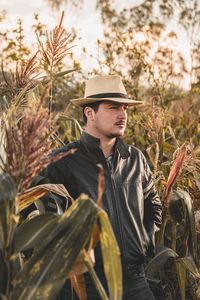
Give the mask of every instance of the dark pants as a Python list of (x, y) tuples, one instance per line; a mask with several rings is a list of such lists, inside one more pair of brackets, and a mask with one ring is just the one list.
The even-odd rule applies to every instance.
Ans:
[[(141, 267), (136, 270), (131, 270), (127, 272), (124, 274), (123, 281), (123, 300), (155, 300), (155, 299), (151, 290), (150, 289), (146, 279), (144, 275), (144, 272), (142, 267)], [(95, 286), (94, 285), (89, 273), (86, 273), (85, 276), (86, 287), (87, 293), (87, 300), (101, 300), (101, 298), (98, 293)], [(58, 298), (60, 299), (75, 300), (79, 299), (76, 296), (75, 292), (71, 290), (69, 290), (69, 285), (67, 290), (65, 286), (65, 289), (61, 292), (64, 297)], [(98, 276), (108, 295), (108, 290), (106, 282), (105, 277), (101, 276), (101, 274), (98, 274)]]
[(144, 274), (144, 271), (139, 272), (141, 273), (131, 273), (131, 272), (124, 277), (123, 282), (123, 300), (155, 300), (155, 299), (151, 290), (148, 284)]
[[(143, 267), (140, 267), (136, 270), (131, 270), (127, 272), (124, 274), (123, 279), (123, 300), (155, 300), (155, 299), (150, 289), (146, 279), (144, 273)], [(87, 290), (88, 300), (101, 300), (101, 299), (92, 281), (89, 274), (87, 274), (86, 279), (86, 286)], [(108, 293), (108, 290), (105, 278), (100, 278), (101, 281), (107, 293)]]

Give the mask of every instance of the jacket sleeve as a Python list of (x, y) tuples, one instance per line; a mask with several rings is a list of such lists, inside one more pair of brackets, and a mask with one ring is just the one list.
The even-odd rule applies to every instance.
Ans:
[[(48, 165), (36, 178), (34, 184), (35, 185), (46, 183), (55, 184), (63, 184), (67, 190), (69, 190), (68, 189), (65, 184), (65, 183), (69, 181), (70, 183), (70, 172), (66, 165), (66, 157), (64, 157)], [(52, 192), (47, 195), (43, 197), (38, 201), (37, 200), (36, 205), (41, 208), (39, 209), (43, 212), (47, 212), (45, 211), (52, 212), (58, 214), (62, 214), (71, 204), (71, 198), (63, 197), (59, 195)], [(77, 149), (78, 145), (78, 142), (74, 141), (76, 142), (74, 142), (63, 147), (52, 152), (51, 156), (55, 156), (59, 154), (65, 153), (72, 149)]]
[[(66, 198), (62, 196), (52, 192), (51, 192), (44, 196), (39, 200), (43, 203), (43, 204), (45, 211), (53, 212), (57, 214), (62, 214), (70, 204), (70, 198)], [(62, 173), (57, 163), (55, 163), (50, 165), (40, 173), (40, 177), (42, 180), (40, 183), (41, 185), (43, 180), (44, 183), (57, 184), (63, 184), (64, 186), (64, 178)]]
[(143, 184), (144, 206), (144, 218), (143, 222), (148, 235), (150, 240), (150, 243), (148, 251), (149, 251), (148, 255), (152, 256), (153, 254), (155, 243), (155, 232), (159, 230), (161, 226), (162, 218), (162, 204), (161, 202), (155, 186), (152, 174), (148, 164), (145, 158), (144, 159), (144, 173)]
[[(52, 192), (49, 192), (48, 194), (42, 197), (30, 205), (21, 212), (21, 215), (22, 219), (32, 218), (33, 217), (39, 214), (49, 212), (60, 215), (65, 211), (69, 204), (70, 199), (65, 198)], [(57, 177), (55, 171), (51, 173), (51, 168), (47, 167), (47, 168), (43, 170), (40, 174), (36, 176), (32, 182), (31, 187), (32, 187), (44, 184), (59, 184), (63, 183), (59, 180), (59, 173)]]
[[(36, 215), (43, 213), (49, 212), (54, 213), (59, 215), (63, 214), (63, 213), (71, 203), (71, 200), (67, 198), (61, 196), (55, 193), (51, 192), (48, 193), (48, 194), (42, 197), (30, 205), (25, 209), (21, 212), (22, 219), (32, 218)], [(61, 165), (62, 167), (62, 160), (60, 163), (59, 161), (50, 164), (37, 175), (33, 180), (31, 186), (32, 187), (44, 184), (64, 184), (64, 176), (60, 167)]]

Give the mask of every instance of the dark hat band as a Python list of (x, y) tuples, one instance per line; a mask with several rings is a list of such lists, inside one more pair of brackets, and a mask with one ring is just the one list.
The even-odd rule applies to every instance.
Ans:
[(120, 93), (102, 93), (100, 94), (96, 94), (85, 97), (88, 98), (123, 98), (128, 99), (128, 96), (126, 94)]

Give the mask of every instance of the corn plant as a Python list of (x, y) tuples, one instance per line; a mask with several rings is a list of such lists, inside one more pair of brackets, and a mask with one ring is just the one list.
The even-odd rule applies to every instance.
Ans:
[[(64, 154), (55, 156), (50, 155), (55, 140), (51, 138), (54, 134), (55, 122), (52, 115), (43, 106), (44, 93), (40, 100), (32, 102), (31, 108), (27, 104), (23, 111), (19, 111), (18, 106), (12, 107), (6, 113), (6, 118), (1, 122), (4, 135), (4, 155), (1, 159), (0, 195), (0, 251), (1, 267), (0, 275), (1, 279), (0, 294), (5, 299), (55, 299), (67, 279), (70, 277), (72, 284), (82, 300), (85, 290), (80, 288), (80, 280), (82, 280), (82, 272), (89, 271), (103, 300), (108, 298), (95, 272), (89, 255), (97, 241), (100, 240), (105, 264), (105, 272), (108, 282), (109, 291), (111, 299), (121, 299), (122, 291), (120, 255), (116, 241), (106, 214), (100, 207), (103, 189), (102, 184), (102, 175), (99, 179), (99, 195), (98, 199), (99, 207), (94, 201), (83, 195), (78, 199), (73, 200), (62, 185), (52, 185), (44, 184), (33, 188), (29, 188), (32, 181), (38, 173), (50, 163), (61, 158)], [(68, 210), (61, 216), (48, 213), (36, 216), (32, 219), (21, 221), (21, 212), (31, 204), (49, 192), (56, 194), (71, 200), (72, 204)], [(30, 249), (33, 253), (28, 260), (24, 262), (23, 253)], [(70, 151), (64, 155), (73, 155)]]
[[(5, 102), (4, 109), (0, 117), (1, 130), (0, 179), (0, 299), (55, 299), (67, 279), (70, 279), (72, 284), (80, 299), (86, 299), (85, 287), (79, 283), (83, 281), (83, 272), (89, 271), (102, 298), (106, 300), (108, 298), (93, 268), (94, 264), (90, 257), (94, 246), (100, 240), (104, 261), (106, 277), (108, 281), (110, 299), (121, 299), (122, 291), (120, 253), (110, 224), (106, 214), (100, 207), (103, 189), (102, 182), (102, 174), (99, 178), (99, 188), (98, 205), (84, 194), (74, 201), (62, 185), (56, 185), (44, 184), (30, 188), (31, 183), (38, 173), (50, 163), (60, 159), (63, 155), (51, 156), (52, 149), (60, 144), (61, 139), (57, 134), (57, 124), (58, 116), (52, 113), (52, 82), (54, 78), (61, 77), (73, 70), (59, 72), (61, 60), (68, 54), (69, 44), (69, 37), (62, 26), (63, 13), (58, 24), (51, 34), (47, 33), (45, 45), (39, 40), (39, 52), (33, 55), (28, 62), (18, 62), (11, 80), (3, 70), (4, 82), (0, 85), (1, 93)], [(31, 219), (24, 220), (21, 216), (24, 210), (30, 205), (45, 195), (50, 197), (50, 193), (70, 199), (72, 203), (70, 207), (62, 216), (49, 213), (40, 214)], [(30, 257), (26, 257), (26, 251), (31, 252)], [(70, 151), (64, 154), (71, 155), (74, 153)], [(46, 101), (49, 105), (46, 110)]]
[[(147, 264), (146, 273), (150, 278), (159, 279), (163, 282), (168, 285), (168, 295), (169, 299), (176, 299), (180, 297), (180, 299), (185, 300), (186, 298), (186, 286), (190, 286), (190, 298), (193, 292), (194, 299), (198, 295), (199, 291), (195, 288), (195, 292), (191, 291), (191, 274), (198, 280), (200, 277), (199, 267), (200, 265), (199, 261), (200, 257), (199, 255), (200, 245), (198, 242), (198, 238), (195, 221), (194, 205), (190, 194), (181, 188), (174, 190), (172, 188), (177, 180), (188, 166), (187, 161), (191, 161), (191, 151), (189, 151), (189, 146), (184, 144), (176, 151), (176, 155), (169, 174), (163, 196), (163, 219), (161, 228), (157, 236), (158, 252), (156, 256)], [(196, 169), (199, 169), (199, 161), (196, 159)]]
[[(18, 225), (19, 219), (19, 212), (25, 207), (51, 190), (63, 196), (69, 196), (63, 187), (51, 185), (39, 186), (27, 191), (23, 194), (17, 195), (14, 182), (9, 175), (5, 174), (0, 176), (0, 188), (1, 192), (0, 205), (0, 252), (1, 266), (0, 277), (1, 279), (0, 294), (3, 299), (55, 299), (61, 289), (67, 278), (73, 278), (77, 273), (76, 268), (81, 274), (80, 265), (80, 260), (92, 274), (102, 299), (109, 299), (106, 294), (93, 269), (93, 265), (88, 254), (92, 250), (88, 248), (90, 238), (93, 232), (93, 228), (97, 221), (99, 225), (99, 238), (101, 243), (105, 266), (105, 270), (109, 288), (111, 299), (121, 299), (122, 292), (121, 279), (121, 267), (119, 257), (119, 250), (106, 214), (90, 199), (85, 195), (80, 196), (62, 216), (57, 216), (50, 213), (39, 215)], [(32, 249), (33, 253), (30, 259), (24, 264), (21, 252)], [(79, 263), (78, 267), (75, 265)]]

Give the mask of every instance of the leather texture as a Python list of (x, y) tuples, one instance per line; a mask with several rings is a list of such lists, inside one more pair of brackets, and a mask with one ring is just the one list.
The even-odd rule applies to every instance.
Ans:
[(135, 147), (124, 144), (121, 139), (117, 139), (113, 153), (112, 164), (108, 164), (100, 147), (100, 141), (86, 133), (84, 131), (79, 141), (74, 142), (59, 150), (55, 153), (66, 151), (73, 148), (77, 149), (74, 154), (67, 156), (56, 162), (48, 166), (43, 175), (48, 182), (55, 183), (62, 183), (66, 188), (72, 197), (75, 199), (82, 193), (89, 195), (95, 202), (97, 198), (98, 177), (99, 171), (98, 163), (102, 165), (104, 169), (105, 183), (102, 206), (108, 215), (115, 235), (121, 252), (123, 270), (128, 270), (136, 264), (142, 264), (146, 255), (153, 255), (154, 241), (154, 235), (161, 225), (161, 218), (162, 206), (155, 187), (150, 169), (144, 156), (140, 150)]

